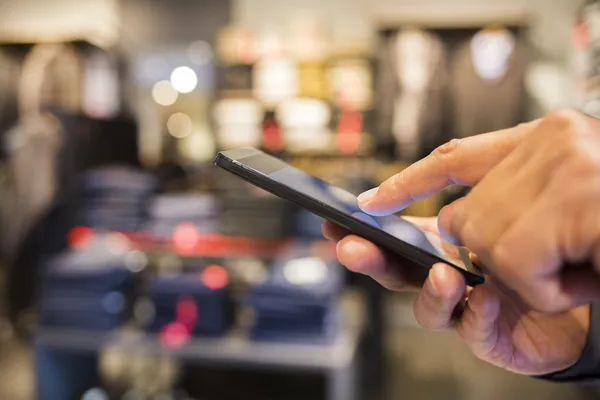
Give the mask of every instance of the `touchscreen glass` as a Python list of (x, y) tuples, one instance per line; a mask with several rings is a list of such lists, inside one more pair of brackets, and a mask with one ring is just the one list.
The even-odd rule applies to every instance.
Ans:
[(443, 241), (434, 231), (423, 230), (405, 219), (394, 215), (383, 217), (374, 217), (364, 213), (360, 210), (356, 196), (349, 192), (329, 184), (320, 179), (307, 174), (274, 157), (264, 154), (259, 154), (237, 160), (241, 163), (262, 174), (266, 175), (278, 183), (312, 198), (319, 202), (380, 229), (397, 238), (436, 256), (470, 272), (480, 275), (479, 271), (469, 261), (468, 252)]

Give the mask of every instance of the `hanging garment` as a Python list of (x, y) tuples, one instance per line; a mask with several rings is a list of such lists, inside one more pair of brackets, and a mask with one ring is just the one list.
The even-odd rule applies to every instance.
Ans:
[(444, 123), (446, 75), (446, 54), (442, 43), (434, 34), (419, 30), (405, 30), (386, 38), (379, 53), (379, 67), (377, 79), (377, 131), (385, 146), (395, 146), (395, 158), (408, 161), (414, 161), (427, 154), (448, 138), (444, 133)]
[(524, 79), (526, 64), (523, 46), (512, 33), (504, 30), (483, 30), (475, 35), (472, 39), (461, 45), (452, 63), (450, 84), (454, 115), (454, 136), (463, 137), (511, 127), (523, 121), (525, 113), (526, 96), (524, 88)]
[(398, 158), (413, 162), (432, 150), (443, 141), (439, 138), (442, 132), (443, 123), (445, 75), (445, 53), (442, 42), (433, 34), (417, 30), (407, 30), (399, 33), (396, 39), (395, 45), (392, 49), (396, 72), (400, 90), (395, 99), (392, 123), (392, 130), (396, 141)]
[(16, 122), (18, 115), (18, 106), (17, 99), (19, 76), (20, 72), (18, 62), (15, 57), (13, 57), (6, 51), (0, 50), (0, 132), (2, 133)]
[(76, 112), (81, 109), (82, 95), (82, 61), (74, 48), (64, 44), (41, 44), (33, 47), (24, 59), (19, 94), (20, 116), (24, 116), (39, 112), (43, 108), (51, 107), (60, 110), (71, 112)]
[(56, 187), (56, 159), (60, 144), (59, 122), (52, 116), (46, 114), (23, 121), (5, 134), (3, 146), (8, 157), (1, 167), (2, 171), (2, 195), (0, 201), (0, 240), (3, 257), (7, 260), (11, 260), (18, 246), (38, 219), (47, 211), (54, 198)]

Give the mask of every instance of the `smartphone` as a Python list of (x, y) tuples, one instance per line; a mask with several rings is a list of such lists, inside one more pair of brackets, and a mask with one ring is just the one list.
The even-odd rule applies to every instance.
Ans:
[(347, 230), (372, 242), (398, 258), (399, 265), (412, 270), (412, 276), (421, 276), (426, 277), (429, 270), (434, 264), (441, 262), (448, 264), (460, 272), (469, 286), (475, 286), (484, 282), (484, 274), (471, 262), (468, 251), (458, 247), (454, 253), (446, 251), (440, 240), (437, 242), (415, 225), (398, 216), (374, 217), (366, 214), (359, 208), (356, 196), (342, 189), (294, 168), (282, 160), (254, 148), (246, 147), (217, 153), (214, 164), (254, 185), (282, 198), (293, 202), (311, 212), (342, 227)]

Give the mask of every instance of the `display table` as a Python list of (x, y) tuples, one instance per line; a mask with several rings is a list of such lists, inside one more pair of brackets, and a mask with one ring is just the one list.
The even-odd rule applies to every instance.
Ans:
[[(312, 345), (254, 342), (247, 339), (239, 333), (233, 332), (222, 338), (194, 338), (183, 346), (175, 349), (168, 349), (163, 346), (156, 335), (149, 335), (130, 329), (109, 333), (80, 332), (69, 330), (42, 330), (35, 342), (36, 367), (38, 399), (70, 398), (78, 392), (84, 382), (92, 387), (96, 368), (89, 359), (106, 346), (126, 352), (143, 352), (149, 355), (169, 355), (179, 360), (197, 364), (220, 365), (229, 365), (234, 367), (280, 371), (309, 372), (320, 372), (326, 374), (328, 381), (328, 398), (332, 400), (356, 400), (358, 389), (356, 375), (357, 351), (364, 328), (364, 312), (361, 299), (356, 293), (347, 293), (340, 302), (343, 324), (336, 340), (330, 345)], [(79, 383), (73, 378), (81, 377)]]

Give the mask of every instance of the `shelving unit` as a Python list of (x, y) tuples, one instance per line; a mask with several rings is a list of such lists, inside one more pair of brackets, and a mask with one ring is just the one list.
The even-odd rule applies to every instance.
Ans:
[[(249, 340), (237, 330), (221, 338), (194, 338), (183, 346), (176, 349), (169, 349), (162, 346), (157, 336), (126, 328), (117, 332), (102, 333), (62, 330), (44, 330), (40, 332), (35, 341), (38, 399), (69, 398), (79, 390), (71, 375), (74, 371), (88, 369), (96, 357), (98, 352), (105, 347), (131, 353), (142, 351), (149, 355), (163, 355), (170, 356), (178, 360), (201, 365), (217, 365), (278, 371), (288, 371), (325, 374), (328, 381), (328, 400), (354, 400), (358, 391), (356, 386), (357, 352), (361, 338), (365, 330), (365, 312), (361, 295), (355, 292), (346, 292), (341, 300), (339, 306), (344, 320), (338, 336), (331, 345), (313, 345), (255, 342)], [(88, 384), (96, 384), (91, 376), (88, 376)]]

